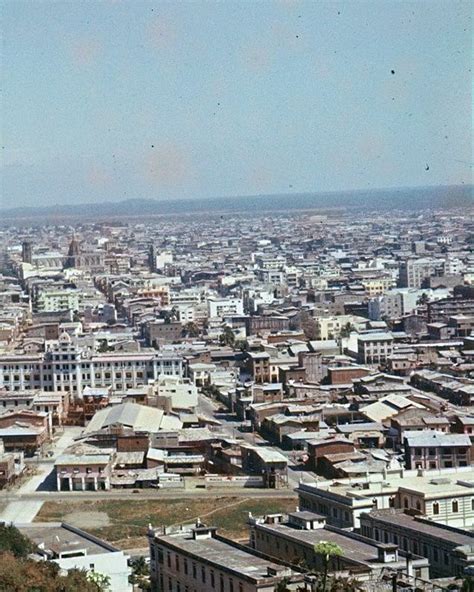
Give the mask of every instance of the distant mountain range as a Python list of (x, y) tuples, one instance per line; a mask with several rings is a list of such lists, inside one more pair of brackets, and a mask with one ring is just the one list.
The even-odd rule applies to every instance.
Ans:
[(387, 189), (380, 189), (334, 192), (246, 196), (230, 198), (179, 199), (162, 201), (150, 199), (130, 199), (122, 201), (84, 204), (70, 204), (40, 207), (25, 207), (7, 208), (0, 210), (0, 220), (7, 223), (22, 219), (83, 218), (104, 219), (130, 217), (216, 213), (254, 213), (296, 210), (325, 210), (335, 208), (348, 208), (360, 210), (409, 210), (457, 208), (474, 205), (474, 185), (463, 185), (461, 186), (447, 186)]

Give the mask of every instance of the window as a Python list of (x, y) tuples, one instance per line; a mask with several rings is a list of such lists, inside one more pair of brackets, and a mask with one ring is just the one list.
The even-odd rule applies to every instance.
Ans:
[(205, 568), (203, 565), (201, 568), (201, 579), (204, 584), (206, 581), (206, 573)]
[(452, 511), (453, 513), (457, 513), (459, 510), (459, 505), (457, 500), (453, 500), (452, 503)]

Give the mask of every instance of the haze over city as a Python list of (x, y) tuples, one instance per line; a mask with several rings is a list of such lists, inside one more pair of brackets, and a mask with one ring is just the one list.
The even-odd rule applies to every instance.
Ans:
[(246, 0), (145, 2), (138, 0), (2, 0), (3, 80), (0, 223), (0, 592), (474, 592), (474, 208), (472, 174), (472, 2), (424, 0)]
[(137, 198), (168, 199), (330, 191), (385, 187), (469, 184), (472, 178), (471, 133), (471, 2), (390, 2), (208, 2), (23, 2), (3, 1), (2, 206), (73, 204)]

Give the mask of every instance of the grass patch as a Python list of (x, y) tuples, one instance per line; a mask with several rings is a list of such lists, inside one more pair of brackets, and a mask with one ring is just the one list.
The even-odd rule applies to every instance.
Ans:
[(218, 496), (214, 498), (164, 500), (118, 500), (45, 502), (34, 520), (38, 522), (65, 521), (81, 528), (81, 515), (87, 513), (92, 517), (94, 512), (106, 513), (110, 521), (109, 525), (91, 529), (89, 520), (86, 530), (123, 549), (147, 547), (146, 532), (149, 523), (156, 527), (190, 522), (200, 517), (203, 523), (218, 527), (220, 533), (234, 539), (245, 538), (247, 535), (246, 520), (250, 511), (253, 515), (293, 511), (297, 503), (296, 499), (291, 497), (271, 498), (261, 498), (225, 496)]

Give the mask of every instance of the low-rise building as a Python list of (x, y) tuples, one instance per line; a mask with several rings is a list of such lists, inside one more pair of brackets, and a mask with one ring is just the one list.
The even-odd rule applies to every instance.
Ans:
[(77, 453), (66, 453), (57, 458), (55, 463), (57, 486), (57, 491), (91, 491), (106, 490), (110, 489), (110, 482), (112, 467), (112, 455), (107, 452), (101, 452), (98, 448), (96, 452), (89, 451), (85, 454)]
[(40, 560), (52, 561), (58, 565), (61, 570), (84, 570), (89, 573), (93, 572), (109, 577), (109, 588), (115, 592), (131, 592), (132, 586), (129, 582), (131, 570), (128, 564), (129, 557), (122, 551), (94, 536), (69, 524), (68, 523), (37, 523), (21, 526), (20, 529), (23, 534), (33, 541), (36, 547), (35, 554)]
[(283, 580), (289, 590), (296, 590), (298, 585), (303, 582), (302, 574), (294, 571), (282, 562), (273, 561), (250, 549), (218, 535), (215, 528), (205, 527), (198, 522), (196, 526), (187, 528), (154, 530), (150, 528), (148, 534), (150, 553), (150, 567), (152, 588), (152, 592), (161, 592), (165, 590), (181, 591), (208, 592), (213, 589), (225, 592), (275, 592)]
[(469, 436), (465, 434), (452, 434), (435, 431), (417, 431), (413, 432), (405, 432), (404, 438), (405, 461), (407, 469), (438, 469), (462, 467), (467, 467), (473, 465), (473, 449)]
[(392, 507), (415, 511), (441, 524), (470, 529), (474, 524), (474, 470), (470, 467), (465, 469), (445, 469), (441, 471), (428, 471), (424, 472), (397, 470), (391, 473), (385, 469), (382, 473), (354, 479), (340, 479), (336, 482), (329, 481), (316, 484), (300, 483), (296, 490), (299, 497), (299, 508), (326, 515), (328, 523), (339, 527), (359, 529), (360, 525), (360, 514), (375, 509), (383, 509)]
[(380, 543), (397, 545), (406, 552), (425, 557), (430, 561), (430, 577), (433, 578), (454, 576), (458, 577), (463, 575), (467, 567), (474, 567), (474, 534), (469, 531), (437, 524), (429, 519), (393, 509), (375, 510), (369, 513), (364, 513), (360, 515), (361, 534)]
[[(310, 570), (323, 571), (324, 557), (318, 552), (316, 546), (323, 542), (337, 545), (341, 550), (341, 554), (330, 558), (329, 571), (341, 576), (352, 577), (356, 575), (358, 581), (374, 579), (378, 575), (389, 570), (404, 572), (407, 567), (406, 553), (399, 550), (398, 545), (379, 543), (355, 533), (331, 526), (326, 525), (325, 517), (308, 511), (297, 511), (286, 516), (277, 514), (266, 516), (260, 519), (249, 517), (250, 533), (250, 545), (258, 551), (278, 560), (285, 560), (295, 565), (305, 564)], [(429, 561), (418, 554), (413, 554), (410, 558), (412, 575), (418, 578), (427, 579), (429, 571)]]

